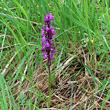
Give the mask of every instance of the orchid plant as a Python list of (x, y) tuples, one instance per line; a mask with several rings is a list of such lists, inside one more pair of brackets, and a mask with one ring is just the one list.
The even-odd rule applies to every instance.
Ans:
[(47, 62), (49, 74), (49, 85), (48, 83), (49, 91), (49, 95), (51, 92), (51, 73), (50, 72), (51, 60), (55, 59), (53, 56), (54, 53), (55, 55), (55, 48), (53, 46), (53, 39), (56, 32), (52, 26), (53, 25), (50, 25), (51, 22), (55, 22), (51, 20), (55, 19), (54, 18), (54, 15), (53, 17), (51, 12), (50, 14), (46, 14), (45, 19), (45, 25), (43, 25), (43, 29), (41, 30), (42, 32), (41, 31), (42, 38), (42, 42), (41, 40), (42, 46), (42, 50), (44, 58), (45, 59), (49, 60)]

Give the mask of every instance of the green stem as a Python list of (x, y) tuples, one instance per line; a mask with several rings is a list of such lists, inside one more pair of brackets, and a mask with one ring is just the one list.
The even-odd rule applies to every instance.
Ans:
[(48, 79), (48, 88), (49, 92), (48, 105), (48, 109), (50, 107), (51, 101), (51, 94), (52, 96), (51, 87), (51, 76), (50, 69), (50, 65), (48, 65), (49, 78)]
[(48, 86), (49, 94), (51, 91), (51, 75), (50, 70), (50, 66), (48, 65), (49, 76), (49, 80), (48, 78), (49, 82)]

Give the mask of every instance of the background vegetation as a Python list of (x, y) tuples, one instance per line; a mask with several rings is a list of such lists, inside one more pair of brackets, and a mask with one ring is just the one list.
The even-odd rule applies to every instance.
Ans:
[(47, 107), (48, 91), (48, 87), (47, 83), (48, 75), (46, 63), (42, 56), (41, 47), (41, 29), (44, 22), (45, 13), (52, 13), (55, 18), (53, 25), (57, 33), (54, 40), (56, 41), (54, 45), (57, 51), (55, 57), (56, 59), (52, 62), (51, 71), (52, 77), (51, 79), (53, 83), (52, 89), (53, 93), (51, 98), (51, 102), (50, 109), (52, 110), (56, 109), (69, 110), (109, 110), (110, 108), (110, 33), (110, 1), (108, 0), (44, 0), (1, 0), (0, 3), (0, 74), (0, 110), (43, 110)]

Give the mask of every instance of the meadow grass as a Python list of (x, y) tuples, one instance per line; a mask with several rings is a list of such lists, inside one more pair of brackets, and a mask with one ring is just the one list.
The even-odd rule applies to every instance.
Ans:
[(52, 76), (51, 79), (53, 84), (52, 89), (52, 94), (50, 108), (51, 110), (55, 110), (59, 109), (64, 110), (98, 110), (98, 109), (105, 110), (109, 110), (110, 106), (110, 41), (110, 34), (109, 36), (110, 28), (110, 22), (109, 18), (110, 10), (110, 0), (46, 0), (1, 0), (0, 3), (0, 74), (0, 110), (46, 110), (43, 108), (47, 108), (48, 91), (48, 87), (47, 83), (48, 75), (46, 62), (43, 58), (41, 49), (42, 48), (41, 41), (41, 30), (44, 23), (44, 18), (46, 13), (52, 13), (54, 17), (54, 23), (52, 24), (56, 31), (55, 40), (54, 46), (57, 51), (56, 55), (53, 57), (57, 58), (52, 62), (51, 71)]

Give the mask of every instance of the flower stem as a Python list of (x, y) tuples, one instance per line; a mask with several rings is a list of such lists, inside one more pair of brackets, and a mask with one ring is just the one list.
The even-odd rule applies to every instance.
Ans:
[(50, 69), (50, 65), (48, 65), (49, 78), (48, 79), (48, 88), (49, 92), (48, 105), (48, 109), (50, 107), (51, 103), (51, 94), (52, 96), (51, 87), (51, 76)]
[(51, 76), (50, 69), (50, 65), (48, 65), (49, 76), (48, 83), (49, 81), (48, 88), (50, 94), (51, 91)]

